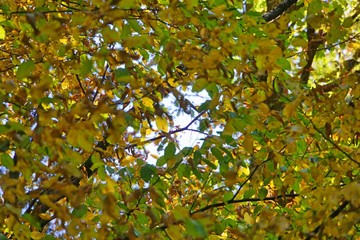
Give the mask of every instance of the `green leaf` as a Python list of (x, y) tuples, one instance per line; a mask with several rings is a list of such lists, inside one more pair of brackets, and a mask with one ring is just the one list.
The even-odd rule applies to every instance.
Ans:
[(22, 218), (29, 222), (31, 225), (39, 230), (41, 229), (41, 224), (38, 218), (33, 215), (29, 213), (26, 213), (22, 215)]
[(123, 68), (119, 68), (114, 71), (115, 75), (115, 78), (118, 82), (123, 83), (130, 83), (132, 79), (132, 78), (129, 71), (127, 69)]
[(195, 220), (191, 219), (187, 219), (186, 221), (185, 219), (185, 228), (188, 234), (193, 237), (198, 238), (203, 238), (207, 237), (207, 232), (205, 228), (202, 224)]
[(86, 76), (91, 72), (92, 68), (92, 61), (89, 59), (85, 57), (84, 57), (81, 64), (80, 71), (81, 76), (84, 77)]
[(47, 235), (42, 238), (40, 239), (43, 240), (56, 240), (56, 238), (55, 237), (50, 235)]
[(103, 165), (99, 167), (97, 171), (98, 175), (99, 178), (103, 181), (107, 180), (106, 179), (107, 173), (106, 175), (105, 166)]
[(268, 190), (266, 188), (262, 187), (262, 189), (261, 187), (258, 193), (258, 195), (259, 199), (264, 200), (262, 199), (266, 198), (267, 194), (268, 194)]
[(146, 165), (143, 165), (140, 171), (140, 175), (142, 179), (146, 182), (149, 182), (156, 171), (156, 168), (152, 165), (148, 164), (144, 164)]
[(10, 143), (9, 139), (3, 138), (1, 138), (0, 141), (0, 152), (5, 152), (9, 149), (10, 145)]
[(255, 189), (251, 189), (253, 188), (246, 190), (243, 196), (244, 199), (247, 199), (252, 197), (255, 193), (256, 192)]
[(345, 18), (342, 25), (344, 26), (342, 27), (348, 28), (352, 26), (353, 24), (353, 17), (348, 17), (346, 18)]
[(88, 210), (86, 205), (83, 204), (78, 207), (73, 209), (72, 213), (71, 214), (76, 217), (79, 218), (81, 218), (85, 216)]
[(226, 227), (226, 220), (223, 219), (221, 222), (216, 222), (214, 226), (214, 230), (216, 234), (220, 235), (225, 231)]
[(175, 156), (176, 148), (175, 144), (172, 142), (170, 142), (165, 149), (164, 153), (164, 157), (168, 160), (174, 157)]
[(17, 79), (22, 80), (22, 79), (27, 77), (31, 75), (31, 74), (35, 68), (35, 64), (33, 60), (28, 60), (30, 61), (23, 62), (18, 68), (16, 74)]
[(189, 165), (181, 163), (177, 169), (177, 171), (179, 178), (183, 177), (187, 178), (190, 178), (191, 171), (191, 167), (190, 169)]
[(226, 202), (232, 199), (234, 195), (231, 191), (226, 192), (224, 195), (224, 199), (223, 197), (224, 201), (225, 202)]
[(282, 57), (278, 59), (277, 58), (276, 64), (284, 70), (291, 70), (291, 65), (290, 63), (286, 58)]
[(196, 80), (193, 85), (192, 91), (197, 92), (199, 92), (203, 90), (208, 86), (209, 82), (204, 78), (200, 78)]
[(212, 150), (211, 151), (214, 156), (220, 161), (223, 161), (224, 158), (222, 153), (218, 148), (214, 147), (210, 149)]
[(3, 166), (9, 169), (12, 169), (14, 167), (14, 163), (13, 158), (11, 158), (8, 154), (4, 153), (2, 154), (1, 155), (1, 161)]
[(167, 159), (163, 156), (162, 156), (157, 159), (156, 166), (162, 166), (166, 164), (168, 159)]
[(0, 234), (0, 240), (8, 240), (8, 238), (4, 235), (1, 233)]
[(203, 159), (203, 160), (207, 165), (213, 169), (216, 169), (218, 167), (210, 161), (206, 159)]

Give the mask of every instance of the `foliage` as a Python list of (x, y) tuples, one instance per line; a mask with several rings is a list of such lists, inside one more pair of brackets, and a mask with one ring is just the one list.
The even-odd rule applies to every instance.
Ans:
[[(360, 83), (359, 2), (339, 0), (267, 1), (201, 0), (116, 0), (108, 1), (92, 0), (53, 1), (31, 0), (6, 0), (0, 2), (0, 77), (0, 119), (1, 198), (0, 219), (1, 239), (133, 239), (137, 237), (168, 239), (273, 239), (328, 238), (345, 239), (360, 235), (359, 139), (360, 135)], [(192, 144), (179, 140), (179, 135), (199, 133), (199, 142)], [(150, 154), (156, 161), (151, 161), (148, 144), (155, 144), (161, 155)], [(192, 120), (180, 126), (175, 121), (189, 115)], [(203, 97), (204, 101), (195, 100), (194, 94)]]

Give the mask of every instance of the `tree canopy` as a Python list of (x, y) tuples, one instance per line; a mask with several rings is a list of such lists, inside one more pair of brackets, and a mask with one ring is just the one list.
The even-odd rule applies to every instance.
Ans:
[[(282, 1), (248, 0), (63, 0), (5, 0), (0, 3), (0, 239), (176, 239), (348, 239), (360, 236), (360, 156), (359, 151), (360, 129), (360, 3), (355, 0), (288, 0)], [(179, 135), (196, 134), (197, 141), (180, 140)]]

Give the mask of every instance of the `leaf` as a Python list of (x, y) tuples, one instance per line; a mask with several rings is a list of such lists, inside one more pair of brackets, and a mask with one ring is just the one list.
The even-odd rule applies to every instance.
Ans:
[(259, 199), (263, 200), (263, 199), (267, 197), (268, 191), (266, 188), (263, 187), (259, 189), (258, 195)]
[(164, 156), (162, 156), (158, 158), (156, 162), (156, 166), (162, 166), (166, 164), (168, 159)]
[(0, 40), (1, 40), (5, 39), (6, 35), (5, 29), (0, 25)]
[(183, 177), (188, 178), (190, 178), (191, 174), (191, 170), (189, 166), (187, 164), (183, 164), (183, 163), (179, 165), (177, 169), (178, 176), (181, 178)]
[(232, 199), (234, 194), (231, 192), (229, 191), (225, 193), (224, 196), (224, 202), (226, 202)]
[(302, 100), (302, 96), (301, 98), (300, 96), (295, 99), (295, 100), (291, 102), (286, 104), (284, 109), (283, 110), (283, 114), (286, 119), (288, 119), (293, 116), (294, 116), (296, 112), (296, 108), (298, 107)]
[(252, 197), (255, 193), (256, 192), (255, 189), (251, 188), (251, 189), (246, 190), (243, 196), (244, 199), (247, 199)]
[(149, 182), (154, 174), (155, 174), (156, 170), (156, 168), (152, 165), (148, 164), (144, 164), (146, 165), (143, 165), (140, 171), (140, 175), (142, 179), (146, 182)]
[(166, 231), (167, 235), (171, 238), (169, 239), (177, 240), (181, 240), (182, 238), (183, 228), (181, 226), (177, 225), (171, 225), (167, 227), (165, 231)]
[(253, 137), (249, 134), (247, 134), (246, 133), (245, 138), (243, 142), (243, 146), (247, 152), (252, 153), (253, 153), (253, 149), (254, 141)]
[(218, 149), (218, 148), (215, 147), (211, 148), (212, 155), (213, 154), (218, 160), (223, 161), (224, 159), (222, 152)]
[(73, 209), (72, 214), (74, 216), (77, 218), (83, 218), (86, 214), (88, 210), (87, 206), (83, 204), (78, 207)]
[(0, 234), (0, 240), (8, 240), (8, 238), (4, 235), (1, 233)]
[(176, 146), (175, 146), (174, 142), (170, 142), (165, 149), (164, 154), (165, 159), (169, 160), (170, 159), (174, 157), (175, 155), (176, 150)]
[(289, 61), (285, 58), (281, 57), (282, 58), (278, 58), (276, 61), (276, 64), (284, 70), (291, 70), (291, 65)]
[(237, 174), (235, 171), (226, 171), (225, 175), (224, 173), (225, 180), (225, 184), (227, 187), (231, 187), (235, 185), (238, 181)]
[(32, 233), (31, 231), (31, 239), (38, 240), (42, 239), (42, 238), (47, 234), (36, 231), (33, 231)]
[(248, 224), (254, 224), (254, 220), (252, 216), (247, 212), (245, 212), (244, 217), (244, 221)]
[(1, 155), (1, 162), (3, 166), (9, 169), (12, 169), (14, 167), (14, 163), (13, 158), (11, 158), (8, 154), (4, 153), (2, 154)]
[(115, 75), (115, 78), (118, 82), (126, 84), (131, 82), (132, 78), (132, 76), (131, 76), (129, 71), (127, 69), (123, 68), (118, 68), (114, 71)]
[(176, 220), (177, 221), (181, 221), (189, 217), (189, 211), (184, 207), (180, 206), (176, 206), (172, 211), (173, 214)]
[(91, 60), (89, 59), (84, 55), (81, 56), (82, 61), (81, 62), (80, 73), (82, 77), (85, 77), (91, 72), (93, 64)]
[(147, 97), (145, 97), (141, 99), (141, 101), (144, 106), (145, 107), (150, 110), (154, 111), (154, 105), (153, 107), (154, 103), (153, 100)]
[(193, 237), (198, 238), (204, 238), (208, 235), (206, 230), (204, 226), (197, 221), (192, 219), (189, 219), (185, 220), (185, 228), (188, 234)]
[(26, 219), (31, 225), (37, 229), (41, 229), (41, 225), (39, 219), (33, 215), (29, 213), (26, 213), (22, 215), (22, 218)]
[(31, 75), (35, 68), (35, 62), (32, 60), (28, 60), (30, 61), (23, 62), (18, 68), (16, 72), (16, 76), (18, 80), (22, 80), (22, 79), (27, 77)]
[(159, 130), (160, 130), (164, 132), (168, 132), (168, 123), (166, 119), (167, 118), (157, 116), (156, 119), (156, 124)]

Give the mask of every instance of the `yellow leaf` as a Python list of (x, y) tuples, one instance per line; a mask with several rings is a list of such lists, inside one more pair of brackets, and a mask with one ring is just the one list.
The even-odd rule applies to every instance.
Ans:
[(168, 132), (168, 124), (166, 119), (162, 117), (157, 117), (156, 120), (156, 124), (158, 129), (165, 132)]
[(237, 182), (237, 172), (232, 171), (228, 171), (227, 173), (226, 171), (225, 178), (225, 185), (228, 187), (230, 187), (236, 184)]
[(245, 211), (244, 218), (245, 222), (249, 224), (254, 224), (254, 220), (247, 211), (246, 213)]
[(175, 79), (174, 78), (170, 78), (169, 77), (168, 82), (171, 87), (177, 87), (178, 85), (175, 81)]
[(46, 220), (51, 220), (52, 216), (48, 214), (44, 213), (40, 213), (39, 216), (41, 219)]
[(0, 40), (1, 40), (5, 39), (6, 33), (5, 34), (5, 30), (1, 25), (0, 27)]
[(145, 97), (141, 99), (142, 103), (145, 107), (149, 109), (154, 110), (153, 104), (154, 104), (152, 99), (148, 98), (149, 97)]
[(35, 240), (42, 239), (45, 235), (45, 233), (42, 233), (37, 231), (33, 231), (32, 233), (31, 231), (31, 238)]
[(251, 135), (250, 134), (246, 134), (245, 137), (244, 141), (243, 142), (243, 146), (247, 152), (248, 151), (249, 153), (253, 153), (253, 143), (254, 141)]
[(270, 113), (270, 109), (268, 105), (264, 103), (260, 103), (259, 105), (259, 109), (263, 115), (268, 115)]
[(296, 109), (301, 102), (302, 101), (302, 97), (298, 97), (298, 98), (291, 102), (286, 104), (286, 105), (283, 110), (283, 114), (286, 119), (288, 119), (295, 114), (296, 110)]
[(179, 240), (184, 238), (181, 236), (183, 236), (182, 232), (185, 231), (178, 225), (170, 225), (166, 230), (166, 232), (169, 236), (170, 237), (172, 238), (170, 239)]

